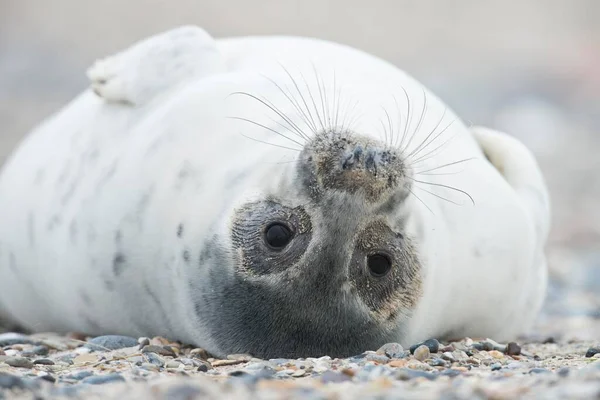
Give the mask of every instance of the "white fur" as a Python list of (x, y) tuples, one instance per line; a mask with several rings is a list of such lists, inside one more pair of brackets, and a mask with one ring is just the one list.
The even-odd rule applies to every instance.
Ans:
[[(405, 154), (412, 154), (414, 173), (451, 173), (446, 175), (415, 175), (418, 180), (444, 186), (417, 184), (408, 200), (410, 234), (416, 238), (423, 264), (424, 292), (410, 321), (404, 344), (448, 333), (509, 338), (529, 328), (539, 310), (545, 292), (546, 272), (543, 249), (549, 225), (548, 196), (541, 174), (531, 154), (513, 138), (481, 128), (468, 129), (441, 101), (398, 68), (360, 51), (320, 40), (283, 37), (251, 37), (214, 40), (198, 27), (185, 27), (147, 39), (118, 54), (96, 63), (88, 72), (93, 87), (33, 131), (6, 163), (0, 181), (0, 311), (33, 329), (98, 331), (80, 315), (83, 307), (103, 330), (143, 334), (130, 320), (141, 316), (161, 334), (211, 347), (210, 335), (195, 315), (186, 293), (187, 281), (203, 281), (203, 270), (186, 268), (177, 257), (186, 247), (201, 243), (218, 228), (226, 233), (229, 221), (220, 219), (223, 212), (248, 199), (273, 194), (286, 197), (285, 177), (291, 173), (296, 152), (262, 142), (293, 148), (301, 147), (261, 126), (230, 117), (245, 118), (284, 132), (272, 119), (286, 125), (277, 114), (247, 95), (230, 95), (241, 90), (268, 100), (306, 132), (311, 132), (293, 104), (265, 76), (300, 97), (282, 65), (289, 71), (312, 109), (315, 124), (336, 125), (334, 93), (339, 89), (337, 126), (352, 124), (353, 131), (381, 139), (388, 122), (384, 108), (399, 139), (407, 122), (407, 93), (411, 112), (409, 135), (420, 126), (413, 139), (404, 138)], [(129, 257), (145, 269), (123, 271), (114, 293), (107, 293), (102, 279), (110, 279), (118, 229)], [(170, 313), (161, 317), (142, 288), (147, 281)], [(225, 187), (227, 180), (245, 170), (250, 174), (233, 187)], [(186, 222), (184, 239), (178, 240), (174, 234), (179, 222)], [(82, 305), (81, 292), (86, 291), (94, 305)], [(417, 152), (426, 138), (437, 139)], [(319, 96), (317, 77), (327, 98)], [(467, 197), (449, 186), (468, 192), (475, 204)], [(492, 165), (482, 156), (481, 147), (491, 159)]]

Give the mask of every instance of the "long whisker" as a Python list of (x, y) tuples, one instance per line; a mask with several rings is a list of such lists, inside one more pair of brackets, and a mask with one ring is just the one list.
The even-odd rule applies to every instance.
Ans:
[(393, 138), (393, 124), (391, 120), (390, 116), (387, 110), (384, 107), (384, 112), (385, 112), (390, 132), (389, 137), (390, 135), (390, 140), (389, 145), (386, 141), (386, 145), (390, 147), (392, 146)]
[(415, 187), (438, 198), (446, 201), (459, 206), (461, 206), (464, 204), (461, 204), (446, 198), (428, 190), (421, 187)]
[(301, 71), (300, 73), (299, 73), (305, 85), (307, 90), (317, 117), (323, 131), (327, 131), (326, 130), (325, 126), (322, 120), (315, 100), (309, 85), (306, 79), (302, 73)]
[[(300, 106), (296, 99), (294, 99), (293, 94), (289, 91), (284, 90), (278, 83), (269, 77), (262, 75), (267, 79), (275, 85), (278, 89), (288, 100), (296, 110), (304, 122), (313, 133), (316, 134), (316, 130), (311, 124), (309, 118), (304, 110)], [(309, 136), (304, 133), (295, 123), (294, 125), (297, 130), (301, 131), (304, 137), (308, 140)]]
[(238, 94), (250, 97), (259, 102), (267, 107), (279, 116), (285, 121), (297, 132), (300, 137), (307, 139), (305, 134), (302, 133), (302, 132), (293, 121), (276, 107), (268, 102), (256, 96), (246, 92), (235, 92), (231, 94), (233, 95)]
[(425, 90), (423, 88), (423, 106), (421, 114), (416, 127), (410, 138), (409, 142), (407, 145), (407, 151), (410, 147), (410, 143), (411, 144), (413, 140), (417, 135), (423, 122), (426, 113), (427, 105), (427, 98)]
[(288, 70), (281, 64), (280, 63), (281, 66), (292, 82), (297, 91), (300, 96), (312, 123), (313, 131), (315, 133), (318, 131), (314, 118), (306, 101), (296, 81)]
[(408, 178), (418, 183), (425, 184), (433, 186), (446, 188), (463, 194), (467, 196), (471, 201), (474, 206), (475, 202), (471, 195), (466, 192), (466, 191), (450, 186), (442, 184), (429, 182), (422, 181), (412, 178)]
[(407, 113), (406, 122), (404, 128), (401, 142), (399, 147), (401, 150), (401, 152), (403, 155), (405, 150), (408, 150), (408, 146), (404, 147), (404, 145), (407, 133), (412, 122), (412, 116), (411, 111), (410, 98), (405, 88), (403, 86), (402, 89), (404, 93), (406, 98), (407, 108)]
[(453, 162), (449, 163), (439, 166), (423, 171), (418, 172), (420, 173), (425, 173), (434, 171), (445, 167), (454, 165), (477, 159), (478, 158), (472, 157), (470, 158), (468, 158)]
[(414, 150), (406, 157), (412, 157), (410, 156), (416, 155), (424, 149), (426, 148), (438, 138), (445, 130), (445, 129), (434, 137), (431, 141), (432, 142), (427, 142), (430, 138), (431, 136), (435, 134), (435, 133), (445, 116), (447, 110), (445, 107), (444, 110), (442, 114), (442, 116), (436, 125), (433, 129), (415, 150)]
[(435, 215), (434, 213), (428, 205), (418, 196), (410, 189), (408, 189), (411, 194), (418, 200), (434, 215)]
[[(321, 103), (321, 108), (323, 115), (323, 120), (327, 121), (327, 113), (323, 93), (324, 89), (322, 89), (320, 80), (318, 72), (313, 62), (311, 60), (311, 64), (315, 75), (315, 79), (317, 84), (320, 99)], [(325, 127), (323, 131), (326, 131)]]
[(432, 150), (427, 153), (420, 156), (415, 160), (411, 160), (411, 163), (414, 165), (418, 163), (426, 160), (430, 158), (434, 155), (437, 154), (436, 152), (450, 142), (455, 137), (454, 135), (448, 138), (448, 139)]
[(294, 151), (299, 152), (302, 150), (279, 145), (264, 141), (248, 136), (240, 132), (237, 132), (241, 135), (247, 138), (255, 141), (261, 143), (269, 145), (276, 147)]
[(293, 139), (286, 136), (280, 132), (277, 131), (271, 128), (252, 120), (246, 118), (231, 116), (226, 118), (231, 119), (232, 119), (244, 121), (263, 128), (272, 132), (292, 142), (301, 146), (303, 146), (303, 144)]

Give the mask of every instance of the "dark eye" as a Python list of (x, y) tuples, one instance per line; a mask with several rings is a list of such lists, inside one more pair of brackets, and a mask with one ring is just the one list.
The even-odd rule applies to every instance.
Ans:
[(265, 240), (268, 245), (272, 248), (276, 250), (280, 250), (284, 248), (291, 240), (293, 235), (289, 227), (282, 223), (277, 222), (270, 225), (266, 228), (265, 233)]
[(368, 256), (367, 261), (367, 265), (372, 276), (377, 277), (383, 277), (391, 270), (392, 264), (390, 259), (386, 254), (377, 253), (372, 255)]

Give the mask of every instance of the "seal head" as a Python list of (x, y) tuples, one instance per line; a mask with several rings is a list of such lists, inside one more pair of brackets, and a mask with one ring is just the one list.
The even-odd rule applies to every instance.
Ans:
[[(270, 198), (245, 204), (235, 212), (231, 233), (231, 244), (235, 260), (233, 273), (224, 281), (222, 276), (213, 276), (210, 292), (202, 304), (218, 306), (218, 312), (205, 312), (203, 316), (219, 319), (207, 323), (214, 331), (212, 336), (218, 339), (218, 347), (265, 357), (348, 356), (402, 338), (403, 323), (417, 302), (421, 289), (420, 264), (415, 247), (403, 228), (405, 221), (399, 210), (410, 189), (407, 169), (397, 151), (369, 138), (347, 132), (341, 133), (331, 131), (318, 134), (305, 145), (289, 175), (285, 175), (290, 188), (300, 188), (288, 198)], [(220, 274), (219, 268), (211, 268), (211, 274)], [(222, 250), (221, 257), (226, 257), (227, 250)]]

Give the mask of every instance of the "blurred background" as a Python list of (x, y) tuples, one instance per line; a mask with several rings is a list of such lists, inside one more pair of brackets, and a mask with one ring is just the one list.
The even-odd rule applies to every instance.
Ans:
[(553, 228), (548, 245), (551, 280), (545, 311), (538, 328), (538, 334), (565, 338), (598, 339), (600, 327), (600, 162), (597, 155), (600, 146), (600, 0), (274, 0), (51, 0), (0, 0), (0, 163), (31, 128), (86, 88), (85, 69), (96, 59), (115, 52), (146, 36), (184, 24), (199, 24), (215, 37), (262, 34), (302, 35), (332, 40), (363, 49), (394, 63), (421, 81), (449, 104), (466, 121), (506, 131), (520, 138), (537, 156), (547, 179), (553, 202)]

